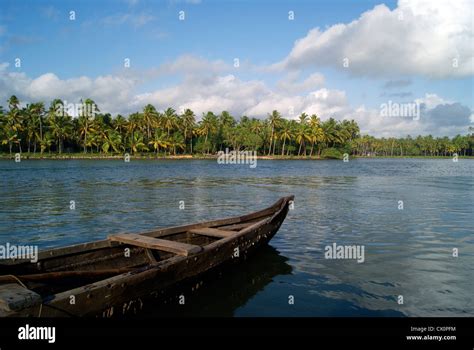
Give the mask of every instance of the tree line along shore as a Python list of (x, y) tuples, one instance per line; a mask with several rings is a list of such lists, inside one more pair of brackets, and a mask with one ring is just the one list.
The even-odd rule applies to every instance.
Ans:
[(78, 104), (79, 114), (73, 118), (61, 99), (54, 99), (47, 108), (44, 102), (30, 103), (23, 107), (16, 95), (8, 98), (8, 111), (0, 105), (0, 158), (11, 158), (17, 153), (22, 154), (22, 158), (80, 159), (103, 158), (120, 158), (126, 153), (135, 158), (214, 158), (218, 151), (230, 150), (241, 151), (255, 151), (259, 159), (317, 159), (340, 158), (345, 154), (355, 157), (430, 157), (474, 156), (474, 129), (470, 127), (466, 134), (453, 137), (409, 136), (401, 138), (378, 138), (368, 135), (361, 135), (358, 124), (353, 120), (337, 120), (332, 118), (322, 121), (319, 116), (303, 114), (292, 120), (284, 118), (276, 109), (262, 119), (242, 116), (238, 119), (226, 111), (216, 114), (210, 111), (203, 114), (201, 120), (197, 122), (195, 113), (190, 108), (179, 113), (170, 107), (161, 113), (151, 104), (146, 105), (141, 112), (136, 112), (126, 116), (102, 113), (93, 100), (85, 99)]

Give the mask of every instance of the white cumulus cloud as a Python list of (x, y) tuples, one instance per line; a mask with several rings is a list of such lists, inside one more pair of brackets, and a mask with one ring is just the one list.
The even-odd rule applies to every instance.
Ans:
[(393, 10), (382, 4), (362, 14), (358, 19), (346, 24), (336, 24), (326, 29), (314, 28), (304, 37), (296, 41), (289, 55), (281, 62), (275, 64), (274, 69), (297, 69), (314, 66), (327, 66), (347, 71), (354, 75), (378, 77), (382, 76), (417, 75), (433, 78), (458, 77), (469, 76), (474, 73), (474, 60), (472, 14), (473, 3), (469, 0), (450, 1), (434, 0), (400, 0), (397, 7)]

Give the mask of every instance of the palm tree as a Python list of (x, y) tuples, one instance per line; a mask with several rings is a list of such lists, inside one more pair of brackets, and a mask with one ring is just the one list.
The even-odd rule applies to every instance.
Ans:
[(352, 120), (343, 120), (341, 125), (343, 129), (345, 129), (348, 135), (348, 140), (351, 141), (359, 137), (360, 135), (360, 129), (356, 121)]
[(88, 135), (96, 130), (92, 126), (95, 115), (99, 110), (97, 106), (94, 101), (88, 98), (82, 102), (81, 99), (82, 106), (81, 111), (79, 117), (79, 123), (80, 127), (79, 132), (79, 137), (83, 137), (83, 141), (84, 153), (88, 152), (87, 151), (87, 145), (92, 143), (87, 141)]
[(31, 145), (31, 141), (34, 137), (34, 127), (32, 122), (32, 118), (30, 106), (28, 103), (25, 109), (24, 107), (20, 112), (22, 116), (23, 120), (23, 127), (24, 135), (26, 136), (27, 144), (27, 152), (30, 153)]
[(236, 122), (233, 116), (227, 111), (224, 111), (219, 115), (218, 120), (219, 126), (224, 127), (234, 127), (236, 123)]
[(121, 135), (125, 129), (127, 124), (127, 120), (122, 115), (118, 114), (112, 123), (115, 130), (117, 130)]
[(6, 122), (6, 115), (5, 117), (3, 106), (0, 106), (0, 140), (2, 139), (4, 132), (5, 134)]
[(251, 132), (256, 134), (259, 135), (263, 132), (264, 128), (264, 125), (260, 120), (256, 119), (252, 119), (249, 128)]
[[(316, 114), (312, 114), (309, 119), (310, 134), (310, 138), (311, 146), (310, 156), (312, 156), (315, 144), (322, 141), (323, 135), (323, 131), (321, 127), (321, 123), (320, 119)], [(319, 157), (319, 153), (318, 151), (318, 155)]]
[(304, 145), (305, 157), (306, 155), (306, 147), (305, 140), (310, 141), (311, 141), (311, 130), (309, 126), (305, 124), (299, 124), (296, 130), (296, 141), (299, 145), (298, 156), (300, 156), (302, 146)]
[(54, 139), (51, 133), (50, 132), (46, 132), (44, 135), (44, 136), (40, 141), (40, 151), (42, 155), (45, 150), (49, 149), (49, 154), (51, 151), (51, 146), (54, 142)]
[[(227, 111), (222, 111), (218, 118), (217, 125), (218, 123), (217, 141), (219, 145), (220, 150), (222, 150), (223, 146), (224, 140), (231, 129), (235, 127), (236, 123), (236, 121), (232, 115)], [(242, 120), (241, 123), (242, 125)]]
[(188, 132), (190, 132), (191, 140), (190, 144), (191, 152), (192, 155), (193, 151), (193, 142), (192, 138), (196, 120), (195, 119), (195, 115), (193, 111), (189, 109), (186, 109), (183, 114), (182, 117), (182, 124), (184, 131), (184, 135), (185, 151), (186, 153), (186, 141), (188, 137)]
[(20, 103), (18, 98), (14, 95), (13, 95), (9, 98), (8, 102), (9, 110), (17, 110), (19, 109), (19, 105)]
[[(34, 149), (34, 153), (36, 153), (36, 146), (39, 141), (40, 143), (43, 138), (43, 119), (45, 112), (45, 108), (44, 103), (40, 102), (38, 103), (34, 103), (29, 106), (30, 110), (30, 113), (33, 120), (33, 124), (35, 128), (35, 136)], [(36, 126), (38, 126), (38, 129), (36, 129)]]
[(313, 128), (320, 127), (321, 123), (320, 119), (316, 114), (312, 114), (309, 119), (309, 124), (311, 128)]
[(184, 150), (185, 149), (184, 138), (182, 134), (178, 133), (174, 133), (172, 138), (171, 138), (169, 142), (171, 147), (173, 148), (173, 154), (176, 155), (176, 149), (178, 148), (182, 150)]
[(323, 134), (322, 141), (326, 146), (331, 147), (337, 142), (339, 141), (339, 134), (337, 128), (337, 122), (332, 118), (331, 118), (326, 121), (322, 123), (321, 128), (322, 126)]
[(299, 118), (299, 122), (302, 126), (303, 125), (307, 124), (308, 120), (308, 115), (306, 113), (302, 113), (299, 117), (298, 120)]
[(92, 120), (91, 120), (86, 116), (82, 115), (78, 118), (79, 130), (79, 138), (83, 138), (83, 152), (87, 154), (87, 146), (91, 143), (88, 143), (88, 135), (92, 134), (95, 130), (93, 126)]
[(203, 115), (203, 119), (201, 120), (200, 127), (200, 133), (201, 135), (205, 135), (205, 142), (204, 140), (205, 145), (207, 145), (207, 154), (209, 154), (210, 149), (210, 145), (207, 144), (207, 143), (209, 135), (216, 132), (218, 127), (218, 121), (216, 116), (211, 112), (206, 113), (208, 114)]
[(173, 108), (168, 108), (163, 114), (161, 117), (161, 126), (168, 131), (167, 132), (168, 138), (170, 135), (171, 129), (172, 129), (176, 126), (177, 122), (176, 116), (176, 112)]
[(72, 127), (71, 118), (66, 115), (64, 116), (56, 116), (52, 119), (50, 119), (50, 124), (51, 132), (52, 136), (56, 138), (57, 142), (57, 149), (60, 155), (62, 152), (64, 141), (72, 132)]
[[(323, 141), (324, 135), (323, 130), (320, 126), (310, 127), (310, 137), (311, 147), (310, 156), (312, 156), (313, 155), (314, 145), (322, 141)], [(321, 148), (319, 147), (318, 147), (318, 158), (320, 155)]]
[(146, 125), (147, 137), (149, 140), (151, 136), (151, 126), (155, 124), (158, 117), (158, 113), (153, 105), (149, 104), (148, 104), (144, 107), (143, 112), (143, 118)]
[(274, 136), (276, 128), (280, 126), (282, 119), (280, 114), (278, 111), (274, 110), (271, 114), (268, 115), (268, 121), (271, 128), (270, 146), (268, 155), (270, 155), (272, 151), (272, 142), (273, 144), (273, 156), (275, 152), (275, 145)]
[(133, 154), (140, 151), (149, 150), (144, 142), (143, 135), (142, 136), (140, 132), (135, 132), (130, 140), (129, 146)]
[(286, 141), (288, 140), (289, 141), (293, 138), (293, 134), (291, 128), (291, 124), (287, 121), (285, 120), (282, 126), (282, 130), (280, 131), (279, 138), (284, 141), (283, 142), (282, 153), (282, 157), (284, 154)]
[(109, 153), (108, 152), (111, 147), (115, 152), (119, 152), (124, 149), (122, 149), (122, 143), (121, 145), (122, 139), (120, 133), (115, 130), (109, 129), (103, 133), (103, 138), (102, 149), (105, 153)]
[(154, 138), (150, 141), (149, 142), (150, 145), (152, 145), (156, 152), (157, 155), (158, 153), (160, 148), (166, 149), (169, 146), (168, 139), (167, 135), (163, 133), (160, 129), (156, 129), (154, 133)]
[[(18, 135), (15, 131), (11, 129), (7, 129), (4, 134), (3, 138), (2, 139), (2, 144), (4, 145), (8, 144), (9, 146), (9, 150), (10, 156), (12, 153), (12, 148), (13, 144), (20, 144), (20, 140), (21, 141), (18, 137)], [(21, 153), (21, 148), (20, 151)]]
[(8, 101), (9, 109), (6, 119), (6, 138), (2, 141), (8, 140), (7, 142), (9, 146), (10, 153), (11, 153), (13, 144), (18, 144), (19, 148), (19, 152), (21, 153), (21, 139), (18, 137), (23, 130), (23, 121), (22, 114), (19, 108), (20, 103), (17, 97), (13, 95)]
[(127, 127), (126, 125), (127, 137), (133, 139), (134, 137), (135, 132), (139, 129), (140, 121), (140, 117), (139, 113), (132, 113), (129, 117)]
[[(250, 133), (256, 135), (259, 139), (264, 140), (265, 140), (265, 132), (267, 127), (266, 123), (261, 121), (261, 120), (253, 118), (250, 123), (249, 129)], [(262, 142), (263, 150), (263, 154), (265, 154), (265, 146), (264, 142)]]

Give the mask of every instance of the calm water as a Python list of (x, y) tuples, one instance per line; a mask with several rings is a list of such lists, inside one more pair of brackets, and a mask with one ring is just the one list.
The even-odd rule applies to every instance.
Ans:
[[(187, 300), (188, 305), (176, 311), (187, 315), (251, 316), (474, 316), (474, 310), (474, 224), (473, 208), (474, 198), (474, 160), (461, 160), (455, 163), (450, 160), (395, 159), (373, 159), (369, 160), (333, 161), (259, 161), (255, 170), (243, 165), (220, 165), (210, 160), (148, 161), (23, 161), (19, 163), (0, 161), (0, 243), (37, 244), (42, 248), (53, 247), (104, 238), (109, 234), (126, 231), (135, 232), (161, 226), (176, 225), (240, 214), (266, 207), (282, 196), (292, 194), (296, 195), (295, 206), (270, 245), (245, 263), (232, 268), (206, 284)], [(324, 258), (324, 248), (331, 243), (365, 245), (365, 263), (358, 263), (354, 260), (330, 260)], [(288, 295), (295, 296), (295, 305), (288, 305)], [(161, 310), (145, 310), (146, 314), (159, 315)], [(452, 257), (453, 248), (459, 248), (459, 258)], [(404, 305), (397, 304), (397, 295), (403, 295)], [(70, 200), (76, 201), (76, 210), (70, 210)], [(178, 210), (181, 199), (185, 204), (185, 210)], [(402, 211), (398, 209), (400, 199), (405, 207)]]

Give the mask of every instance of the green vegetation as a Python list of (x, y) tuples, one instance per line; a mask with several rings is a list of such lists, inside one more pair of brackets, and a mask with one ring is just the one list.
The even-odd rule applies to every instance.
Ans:
[(193, 111), (187, 109), (180, 115), (171, 107), (161, 113), (148, 103), (141, 112), (132, 113), (127, 117), (120, 115), (113, 117), (108, 113), (102, 113), (91, 98), (81, 101), (79, 117), (74, 118), (67, 114), (61, 100), (53, 100), (48, 108), (41, 102), (30, 104), (21, 109), (18, 97), (12, 96), (8, 101), (8, 111), (0, 106), (0, 152), (10, 153), (27, 152), (33, 156), (53, 153), (57, 155), (76, 154), (103, 156), (125, 154), (147, 154), (151, 156), (210, 155), (226, 148), (233, 150), (256, 150), (261, 156), (341, 158), (343, 153), (360, 156), (449, 156), (456, 152), (461, 156), (472, 156), (474, 147), (474, 133), (462, 136), (435, 138), (430, 135), (425, 136), (398, 138), (377, 138), (360, 134), (359, 126), (352, 120), (338, 121), (332, 118), (322, 122), (318, 116), (302, 114), (297, 120), (289, 120), (282, 117), (278, 111), (273, 111), (264, 120), (243, 116), (238, 120), (225, 111), (217, 115), (212, 112), (204, 113), (199, 123)]

